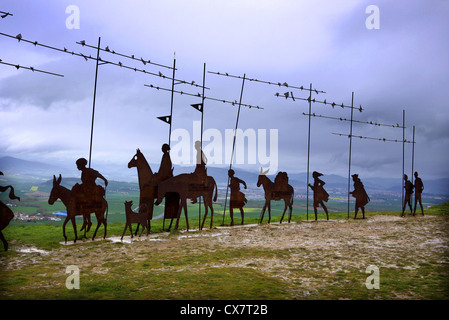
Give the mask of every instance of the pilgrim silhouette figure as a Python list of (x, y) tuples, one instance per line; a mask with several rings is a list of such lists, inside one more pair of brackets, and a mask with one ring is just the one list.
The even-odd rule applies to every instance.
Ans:
[[(4, 246), (4, 250), (7, 251), (8, 249), (8, 244), (2, 232), (2, 230), (6, 228), (9, 224), (9, 222), (13, 219), (14, 215), (14, 214), (11, 209), (2, 202), (0, 200), (0, 239), (2, 242)], [(12, 200), (19, 200), (20, 202), (20, 197), (17, 197), (14, 192), (14, 188), (10, 185), (6, 186), (0, 186), (0, 192), (4, 192), (10, 188), (9, 197)], [(3, 175), (2, 171), (1, 173), (0, 171), (0, 175)]]
[(328, 201), (329, 195), (323, 187), (325, 184), (325, 182), (318, 178), (324, 174), (315, 171), (311, 174), (314, 179), (314, 183), (313, 185), (309, 184), (309, 186), (313, 191), (313, 200), (314, 198), (313, 204), (315, 216), (315, 220), (317, 220), (317, 208), (321, 205), (325, 212), (327, 217), (327, 220), (329, 220), (329, 217), (327, 208), (324, 203)]
[(159, 170), (157, 173), (158, 177), (158, 181), (163, 181), (173, 176), (173, 170), (172, 163), (169, 152), (170, 151), (170, 147), (167, 143), (163, 144), (161, 149), (163, 153), (163, 156), (162, 156), (160, 165)]
[[(202, 150), (200, 141), (196, 141), (195, 144), (195, 148), (197, 152), (196, 161), (196, 166), (192, 176), (193, 176), (193, 181), (192, 179), (191, 185), (193, 188), (197, 188), (202, 186), (206, 186), (207, 180), (207, 168), (206, 170), (207, 159)], [(191, 203), (193, 204), (197, 203), (197, 199), (193, 197)]]
[(415, 215), (416, 211), (417, 203), (419, 202), (421, 209), (422, 216), (423, 215), (424, 215), (421, 197), (421, 195), (424, 189), (424, 186), (422, 181), (421, 178), (418, 177), (418, 172), (416, 172), (414, 173), (415, 181), (414, 187), (415, 189), (415, 197), (414, 210), (413, 215)]
[(413, 212), (411, 202), (411, 196), (413, 193), (413, 189), (414, 187), (412, 183), (408, 180), (408, 176), (404, 174), (404, 181), (405, 197), (401, 216), (404, 216), (404, 212), (407, 204), (408, 204), (410, 209), (410, 213), (413, 214)]
[(354, 219), (356, 219), (357, 215), (359, 209), (361, 209), (363, 215), (363, 219), (365, 219), (365, 205), (369, 203), (370, 199), (365, 190), (363, 184), (360, 179), (359, 180), (358, 174), (353, 174), (352, 177), (353, 177), (354, 185), (354, 191), (350, 192), (351, 195), (356, 198)]
[(88, 162), (85, 158), (79, 158), (76, 162), (77, 167), (81, 172), (81, 184), (75, 184), (72, 189), (74, 193), (76, 201), (79, 201), (80, 204), (94, 204), (101, 203), (102, 199), (105, 195), (105, 189), (101, 186), (95, 183), (96, 179), (99, 178), (103, 180), (105, 184), (105, 187), (107, 187), (108, 183), (107, 179), (97, 171), (91, 168), (87, 168), (86, 166)]
[(240, 184), (242, 184), (246, 190), (247, 188), (246, 182), (234, 176), (235, 172), (233, 169), (228, 170), (228, 175), (230, 179), (229, 186), (231, 191), (230, 198), (230, 208), (231, 226), (234, 225), (233, 218), (233, 209), (236, 208), (240, 209), (242, 219), (241, 224), (244, 225), (244, 212), (243, 208), (247, 202), (245, 194), (240, 191)]

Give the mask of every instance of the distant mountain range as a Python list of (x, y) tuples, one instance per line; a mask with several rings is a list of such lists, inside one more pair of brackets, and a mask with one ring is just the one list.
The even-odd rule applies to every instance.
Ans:
[[(6, 175), (45, 181), (51, 180), (54, 175), (62, 174), (63, 178), (79, 178), (80, 174), (74, 163), (73, 168), (53, 165), (35, 161), (30, 161), (6, 156), (0, 158), (0, 170)], [(401, 193), (401, 182), (400, 178), (365, 178), (361, 177), (366, 190), (384, 192), (396, 192)], [(109, 165), (98, 168), (104, 176), (111, 180), (137, 183), (137, 170), (134, 168), (129, 169), (126, 167), (114, 165)], [(426, 193), (445, 195), (449, 195), (449, 178), (427, 180), (423, 177)], [(336, 189), (347, 190), (348, 185), (348, 181), (347, 177), (332, 175), (323, 175), (322, 180), (326, 182), (326, 189)], [(207, 167), (208, 175), (213, 176), (219, 186), (223, 187), (226, 186), (228, 175), (228, 169), (217, 167)], [(259, 173), (236, 169), (236, 176), (243, 180), (247, 183), (249, 189), (257, 189), (256, 185)], [(306, 189), (307, 173), (293, 173), (289, 175), (289, 183), (297, 189)], [(194, 171), (194, 167), (175, 167), (175, 174)], [(150, 164), (155, 171), (158, 165)], [(274, 180), (275, 175), (269, 175), (270, 179)], [(309, 183), (314, 183), (311, 177)], [(351, 189), (353, 184), (351, 180)]]

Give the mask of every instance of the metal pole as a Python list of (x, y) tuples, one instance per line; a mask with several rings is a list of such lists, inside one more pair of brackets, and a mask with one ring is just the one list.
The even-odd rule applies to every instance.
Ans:
[(404, 215), (404, 185), (405, 187), (404, 178), (405, 170), (404, 166), (405, 158), (405, 110), (403, 110), (403, 142), (402, 161), (402, 198), (401, 202), (402, 208), (402, 215)]
[(307, 217), (307, 221), (308, 221), (309, 209), (309, 173), (310, 153), (310, 145), (311, 125), (311, 108), (312, 88), (312, 82), (310, 85), (309, 108), (309, 113), (308, 132), (308, 149), (307, 168), (307, 183), (306, 188), (307, 192), (306, 199)]
[(91, 132), (90, 142), (89, 159), (89, 169), (91, 166), (91, 156), (92, 152), (93, 132), (94, 124), (95, 110), (96, 96), (97, 80), (98, 72), (99, 58), (100, 46), (100, 42), (101, 38), (99, 37), (98, 41), (97, 54), (96, 65), (96, 69), (94, 87), (93, 105), (92, 112)]
[[(203, 118), (204, 110), (205, 92), (205, 81), (206, 67), (206, 63), (204, 63), (203, 68), (203, 76), (202, 95), (202, 100), (201, 119), (201, 131), (200, 142), (201, 146), (200, 147), (202, 152), (203, 131)], [(199, 197), (199, 202), (198, 200), (199, 206), (199, 231), (201, 227), (201, 197)]]
[[(239, 119), (241, 106), (243, 93), (245, 80), (246, 78), (246, 74), (244, 74), (242, 82), (242, 86), (241, 91), (239, 103), (237, 115), (235, 128), (231, 156), (229, 170), (231, 170), (235, 146), (236, 139), (236, 135), (238, 126)], [(230, 178), (228, 174), (228, 176), (227, 187), (226, 192), (224, 208), (223, 215), (222, 225), (224, 225), (225, 213), (226, 209), (229, 186)]]
[(171, 137), (172, 119), (174, 98), (174, 89), (175, 75), (176, 67), (175, 69), (176, 64), (176, 60), (174, 57), (173, 67), (173, 71), (171, 97), (171, 105), (170, 114), (169, 133), (169, 146), (171, 146)]
[(351, 168), (352, 149), (352, 145), (353, 121), (353, 113), (354, 107), (353, 109), (354, 97), (354, 92), (352, 92), (351, 112), (350, 129), (350, 133), (349, 137), (350, 141), (349, 148), (349, 160), (348, 179), (348, 218), (349, 220), (350, 202), (350, 188)]
[(411, 171), (412, 175), (412, 185), (414, 181), (414, 154), (415, 138), (415, 126), (413, 126), (413, 133), (412, 150), (412, 173)]

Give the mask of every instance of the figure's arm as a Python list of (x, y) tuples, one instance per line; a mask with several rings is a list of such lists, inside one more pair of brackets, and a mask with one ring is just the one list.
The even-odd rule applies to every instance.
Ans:
[(102, 179), (104, 181), (106, 188), (108, 184), (108, 183), (107, 179), (102, 175), (99, 173), (98, 174), (98, 178)]

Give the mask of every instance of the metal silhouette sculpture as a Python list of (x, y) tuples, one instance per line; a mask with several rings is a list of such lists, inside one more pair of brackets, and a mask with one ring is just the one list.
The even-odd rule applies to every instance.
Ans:
[(421, 208), (421, 212), (424, 217), (424, 213), (423, 209), (421, 196), (424, 189), (424, 186), (422, 181), (421, 178), (418, 177), (418, 172), (416, 172), (414, 173), (415, 181), (414, 187), (415, 191), (415, 197), (414, 210), (413, 215), (417, 214), (416, 213), (416, 209), (418, 201), (419, 203)]
[(410, 209), (410, 213), (413, 214), (413, 211), (411, 203), (411, 199), (413, 192), (414, 187), (412, 183), (408, 179), (408, 177), (405, 173), (404, 176), (404, 183), (405, 195), (403, 207), (401, 216), (404, 216), (404, 214), (407, 203)]
[(294, 198), (294, 190), (292, 186), (288, 184), (288, 176), (286, 172), (279, 172), (276, 177), (273, 183), (266, 175), (269, 170), (263, 171), (261, 167), (257, 183), (257, 187), (263, 186), (264, 191), (265, 195), (265, 203), (262, 209), (260, 218), (259, 223), (262, 223), (266, 209), (268, 208), (268, 212), (269, 216), (268, 223), (272, 222), (271, 221), (271, 200), (284, 200), (285, 207), (281, 218), (280, 223), (283, 221), (287, 208), (289, 208), (289, 215), (288, 222), (290, 223), (292, 215), (292, 209)]
[[(5, 238), (2, 232), (2, 230), (6, 228), (9, 224), (10, 221), (14, 218), (14, 214), (12, 210), (1, 201), (0, 202), (0, 238), (3, 244), (5, 252), (6, 251), (8, 251), (8, 243)], [(10, 185), (6, 186), (0, 186), (0, 192), (4, 192), (10, 189), (9, 196), (10, 200), (19, 200), (20, 202), (20, 197), (17, 197), (14, 192), (14, 188)], [(0, 175), (3, 175), (2, 171), (1, 173), (0, 171)]]
[(57, 180), (55, 176), (53, 176), (53, 185), (48, 202), (52, 206), (56, 200), (60, 199), (66, 207), (67, 216), (63, 224), (63, 234), (66, 244), (67, 242), (67, 238), (65, 228), (68, 221), (71, 220), (75, 235), (74, 242), (77, 240), (77, 234), (75, 216), (82, 215), (84, 220), (81, 230), (83, 230), (86, 226), (87, 221), (90, 221), (90, 214), (95, 213), (97, 221), (97, 226), (91, 240), (94, 240), (100, 226), (103, 224), (104, 228), (104, 234), (103, 239), (106, 239), (107, 229), (107, 223), (108, 203), (104, 197), (98, 198), (94, 195), (94, 197), (77, 194), (81, 189), (80, 185), (75, 185), (71, 190), (60, 185), (62, 178), (60, 174)]
[(353, 174), (352, 177), (353, 177), (354, 185), (354, 191), (350, 192), (351, 195), (356, 198), (354, 219), (356, 219), (357, 215), (359, 209), (361, 209), (363, 215), (363, 219), (365, 219), (365, 205), (369, 203), (370, 199), (364, 188), (363, 184), (359, 178), (358, 179), (358, 174)]
[(245, 194), (240, 191), (240, 184), (242, 184), (246, 190), (247, 188), (246, 182), (234, 176), (235, 172), (233, 169), (228, 170), (228, 175), (230, 179), (229, 187), (231, 191), (230, 200), (230, 206), (229, 206), (231, 221), (231, 226), (235, 225), (234, 224), (233, 215), (233, 209), (239, 209), (241, 214), (241, 224), (244, 225), (244, 212), (243, 208), (247, 202)]
[(207, 171), (206, 167), (207, 160), (202, 151), (200, 141), (196, 141), (195, 146), (197, 153), (197, 162), (196, 167), (193, 173), (186, 174), (182, 174), (175, 176), (163, 181), (158, 184), (158, 194), (156, 203), (154, 204), (159, 205), (164, 197), (167, 199), (167, 195), (172, 194), (177, 194), (180, 198), (178, 211), (176, 216), (177, 220), (174, 228), (177, 229), (179, 225), (179, 221), (182, 210), (184, 210), (187, 230), (189, 230), (188, 214), (187, 209), (187, 199), (191, 199), (192, 203), (196, 203), (198, 197), (203, 197), (205, 209), (204, 217), (200, 227), (200, 231), (203, 227), (208, 213), (209, 208), (211, 212), (211, 216), (210, 229), (213, 225), (213, 204), (217, 199), (217, 186), (213, 177), (207, 175)]
[(327, 208), (324, 202), (327, 202), (329, 198), (329, 194), (327, 192), (323, 187), (325, 184), (325, 182), (318, 178), (324, 174), (315, 171), (311, 174), (314, 179), (314, 183), (313, 185), (309, 184), (309, 186), (313, 191), (313, 205), (315, 216), (315, 220), (317, 220), (317, 210), (320, 205), (322, 205), (321, 206), (325, 212), (327, 217), (327, 220), (329, 220), (329, 217)]
[[(137, 149), (135, 154), (128, 164), (128, 168), (137, 168), (139, 188), (140, 189), (139, 210), (145, 207), (148, 212), (148, 220), (149, 230), (151, 230), (151, 220), (153, 216), (154, 202), (157, 197), (158, 183), (167, 179), (173, 177), (173, 169), (170, 157), (168, 152), (170, 148), (166, 143), (162, 147), (163, 154), (160, 165), (159, 172), (154, 173), (140, 149)], [(166, 197), (164, 212), (164, 219), (176, 219), (179, 206), (179, 197), (175, 194), (171, 194)], [(139, 227), (137, 227), (136, 232), (137, 233)]]
[(133, 223), (137, 223), (141, 225), (142, 225), (142, 229), (139, 235), (139, 237), (141, 236), (145, 228), (147, 229), (147, 235), (148, 235), (150, 231), (149, 227), (148, 210), (146, 206), (146, 204), (139, 208), (139, 209), (137, 213), (132, 211), (131, 207), (132, 207), (133, 202), (131, 201), (125, 201), (125, 208), (126, 222), (124, 230), (121, 239), (122, 241), (125, 234), (127, 228), (129, 228), (131, 234), (131, 238), (133, 238), (132, 225)]

